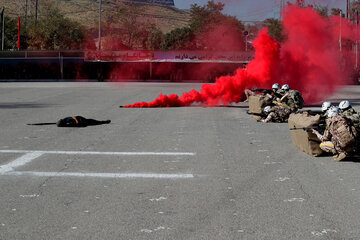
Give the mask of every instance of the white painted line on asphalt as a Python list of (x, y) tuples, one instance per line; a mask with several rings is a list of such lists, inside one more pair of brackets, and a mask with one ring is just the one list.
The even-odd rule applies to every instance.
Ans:
[(30, 152), (14, 160), (7, 164), (3, 165), (0, 166), (0, 174), (1, 174), (12, 171), (16, 168), (20, 166), (22, 166), (28, 163), (44, 154), (45, 153), (37, 152)]
[(149, 155), (158, 156), (192, 156), (196, 155), (196, 153), (190, 152), (96, 152), (88, 151), (90, 152), (82, 151), (47, 151), (27, 150), (0, 150), (0, 153), (27, 153), (48, 154), (57, 154), (78, 155), (113, 155), (142, 156), (151, 156)]
[(74, 172), (43, 172), (23, 171), (13, 171), (9, 172), (5, 172), (4, 175), (26, 176), (49, 177), (87, 177), (110, 178), (143, 178), (164, 179), (185, 179), (194, 178), (196, 177), (192, 174), (168, 174), (146, 173), (96, 173)]
[(147, 156), (151, 155), (158, 156), (193, 156), (197, 153), (185, 152), (94, 152), (72, 151), (43, 151), (21, 150), (0, 150), (0, 153), (25, 153), (24, 155), (4, 165), (0, 165), (0, 174), (3, 175), (29, 176), (50, 177), (87, 177), (110, 178), (137, 178), (172, 179), (181, 179), (192, 178), (196, 177), (192, 174), (168, 174), (146, 173), (95, 173), (73, 172), (46, 172), (24, 171), (13, 171), (18, 167), (22, 166), (41, 156), (45, 154), (56, 154), (79, 155), (106, 155)]

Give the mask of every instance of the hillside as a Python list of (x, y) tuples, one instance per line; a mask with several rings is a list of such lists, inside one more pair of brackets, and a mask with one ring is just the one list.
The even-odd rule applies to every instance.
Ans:
[[(154, 23), (165, 33), (170, 31), (178, 27), (188, 26), (190, 17), (189, 11), (179, 9), (175, 7), (157, 4), (153, 4), (138, 2), (135, 3), (124, 0), (102, 0), (102, 7), (103, 11), (102, 15), (103, 23), (105, 23), (105, 19), (119, 13), (123, 9), (129, 9), (130, 6), (135, 6), (141, 14), (139, 14), (145, 21)], [(44, 10), (44, 1), (51, 1), (55, 3), (66, 17), (77, 21), (88, 27), (95, 27), (98, 23), (99, 0), (39, 0), (38, 13), (38, 17)], [(5, 7), (5, 15), (12, 17), (20, 16), (23, 20), (26, 13), (26, 1), (22, 0), (0, 0), (0, 7)], [(35, 16), (35, 0), (28, 0), (27, 12), (27, 16)]]

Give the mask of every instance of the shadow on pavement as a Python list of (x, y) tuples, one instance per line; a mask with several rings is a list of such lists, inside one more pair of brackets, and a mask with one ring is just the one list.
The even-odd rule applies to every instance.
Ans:
[(45, 104), (27, 103), (0, 103), (0, 109), (5, 109), (28, 108), (44, 108), (50, 106), (50, 104)]
[(340, 162), (355, 162), (360, 163), (360, 155), (356, 154), (358, 155), (354, 155), (346, 157), (345, 159)]

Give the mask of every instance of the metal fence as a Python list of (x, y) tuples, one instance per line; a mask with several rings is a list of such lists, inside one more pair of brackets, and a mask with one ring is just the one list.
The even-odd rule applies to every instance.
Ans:
[[(125, 80), (159, 80), (184, 81), (193, 80), (207, 82), (213, 82), (215, 78), (223, 75), (232, 74), (238, 67), (244, 67), (248, 61), (249, 56), (247, 53), (245, 61), (240, 61), (239, 54), (235, 52), (229, 55), (229, 53), (206, 55), (202, 52), (190, 51), (148, 52), (144, 55), (144, 51), (132, 51), (118, 52), (114, 51), (94, 52), (90, 56), (100, 56), (100, 58), (89, 59), (89, 53), (81, 51), (4, 51), (0, 53), (0, 79), (28, 80), (45, 79), (50, 79), (61, 80), (65, 79), (74, 80), (90, 79), (102, 81), (108, 80), (112, 81)], [(152, 56), (156, 58), (138, 59), (133, 56)], [(226, 58), (224, 59), (219, 59), (218, 55)], [(114, 58), (109, 58), (109, 56), (117, 56)], [(237, 61), (231, 61), (228, 59), (234, 59)], [(122, 58), (118, 56), (124, 56), (127, 58)], [(234, 56), (238, 56), (236, 60)]]

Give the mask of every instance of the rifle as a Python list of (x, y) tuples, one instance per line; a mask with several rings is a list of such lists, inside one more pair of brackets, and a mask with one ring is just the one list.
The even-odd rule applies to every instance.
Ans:
[(38, 125), (36, 126), (45, 125), (56, 125), (56, 121), (55, 123), (29, 123), (25, 125)]
[(291, 130), (303, 130), (307, 132), (311, 132), (313, 128), (314, 129), (324, 129), (325, 126), (326, 128), (326, 124), (318, 124), (320, 125), (309, 127), (303, 127), (295, 128), (297, 127), (288, 129)]
[(250, 112), (249, 110), (245, 112), (249, 115), (251, 115), (263, 117), (267, 117), (267, 115), (260, 113), (256, 113)]
[(320, 110), (299, 110), (295, 113), (302, 113), (306, 112), (310, 114), (309, 115), (313, 116), (317, 115), (321, 115), (324, 113)]
[(255, 92), (269, 93), (273, 91), (269, 89), (253, 89), (250, 91)]
[(276, 98), (274, 99), (278, 98), (282, 97), (281, 96), (273, 91), (274, 90), (268, 89), (253, 89), (250, 91), (255, 92), (260, 92), (264, 94), (269, 94), (274, 97)]

